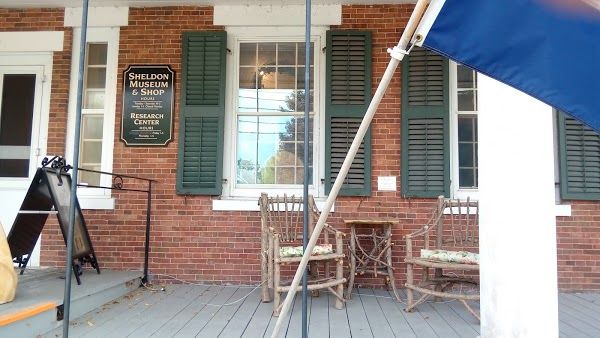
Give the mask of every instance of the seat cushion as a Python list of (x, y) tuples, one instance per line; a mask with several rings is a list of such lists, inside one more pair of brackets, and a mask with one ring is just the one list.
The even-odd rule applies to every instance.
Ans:
[(434, 250), (422, 249), (421, 252), (421, 258), (443, 262), (455, 263), (468, 264), (479, 264), (479, 254), (465, 251)]
[[(288, 247), (280, 247), (280, 257), (299, 257), (303, 256), (303, 246), (290, 246)], [(312, 255), (322, 255), (334, 253), (333, 252), (332, 244), (327, 244), (323, 245), (316, 245), (312, 251)]]

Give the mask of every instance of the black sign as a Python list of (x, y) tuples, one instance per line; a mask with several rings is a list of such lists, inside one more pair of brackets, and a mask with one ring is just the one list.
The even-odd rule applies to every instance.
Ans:
[(173, 117), (175, 72), (167, 65), (131, 65), (124, 73), (122, 121), (121, 122), (121, 139), (128, 146), (166, 146), (172, 139), (172, 123)]

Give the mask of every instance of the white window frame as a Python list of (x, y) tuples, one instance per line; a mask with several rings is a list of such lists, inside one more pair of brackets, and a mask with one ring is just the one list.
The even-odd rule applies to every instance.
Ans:
[[(458, 99), (457, 76), (457, 62), (449, 61), (449, 93), (450, 115), (449, 123), (451, 147), (450, 151), (451, 155), (450, 171), (451, 183), (451, 193), (453, 198), (465, 199), (468, 197), (473, 200), (479, 200), (479, 188), (459, 188), (459, 162), (458, 131), (458, 119), (459, 115), (479, 115), (479, 111), (472, 113), (465, 114), (465, 113), (460, 114), (458, 110)], [(479, 93), (476, 90), (476, 95)]]
[[(304, 42), (304, 27), (228, 27), (228, 48), (232, 51), (228, 55), (229, 59), (227, 63), (226, 100), (225, 135), (231, 135), (235, 137), (225, 137), (223, 171), (225, 180), (222, 198), (226, 199), (253, 200), (254, 204), (262, 191), (271, 194), (291, 194), (302, 195), (302, 187), (285, 186), (281, 185), (271, 188), (262, 187), (252, 188), (242, 188), (236, 186), (236, 177), (237, 115), (235, 111), (238, 104), (237, 99), (237, 94), (239, 74), (239, 47), (241, 42)], [(320, 179), (324, 174), (324, 147), (325, 143), (323, 129), (325, 122), (323, 88), (325, 88), (325, 59), (322, 51), (326, 38), (326, 27), (317, 27), (312, 29), (311, 40), (314, 45), (313, 61), (314, 73), (314, 90), (313, 101), (314, 113), (313, 136), (313, 181), (309, 189), (309, 193), (318, 198), (324, 196), (324, 185)]]
[[(113, 168), (114, 130), (115, 121), (119, 40), (120, 27), (90, 27), (87, 31), (87, 43), (107, 43), (106, 87), (104, 109), (82, 109), (82, 114), (103, 114), (103, 133), (101, 171), (112, 172)], [(77, 95), (77, 82), (78, 82), (81, 28), (73, 27), (73, 40), (69, 102), (69, 108), (68, 131), (66, 148), (67, 162), (74, 157), (74, 138)], [(79, 201), (83, 209), (113, 209), (115, 204), (109, 189), (79, 187), (78, 192)], [(107, 175), (101, 175), (100, 186), (110, 186), (112, 178)]]

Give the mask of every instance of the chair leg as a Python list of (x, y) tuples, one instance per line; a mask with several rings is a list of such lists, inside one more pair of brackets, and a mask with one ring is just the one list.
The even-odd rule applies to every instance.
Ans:
[[(344, 304), (342, 300), (339, 298), (344, 296), (344, 285), (345, 284), (341, 283), (337, 285), (337, 293), (340, 297), (336, 297), (336, 301), (335, 305), (336, 309), (342, 309)], [(336, 273), (336, 280), (341, 281), (339, 280), (343, 280), (343, 259), (339, 258), (337, 262)]]
[[(406, 285), (414, 285), (413, 267), (412, 263), (406, 263), (407, 267), (407, 278)], [(414, 298), (413, 294), (413, 290), (409, 288), (406, 288), (407, 298), (407, 304), (406, 311), (410, 311), (412, 309)]]
[(274, 255), (275, 259), (273, 267), (274, 268), (273, 275), (273, 287), (274, 293), (273, 312), (273, 316), (279, 316), (281, 299), (280, 282), (280, 274), (279, 249), (279, 243), (278, 238), (274, 238)]
[(270, 302), (269, 287), (268, 283), (269, 279), (269, 271), (268, 267), (269, 263), (268, 255), (269, 237), (265, 234), (263, 229), (261, 236), (261, 294), (262, 302)]

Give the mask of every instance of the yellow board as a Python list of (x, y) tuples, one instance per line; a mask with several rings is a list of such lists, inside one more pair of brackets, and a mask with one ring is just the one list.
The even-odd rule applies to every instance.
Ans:
[(17, 285), (17, 276), (13, 266), (12, 257), (1, 222), (0, 222), (0, 304), (6, 303), (11, 301), (14, 299)]

